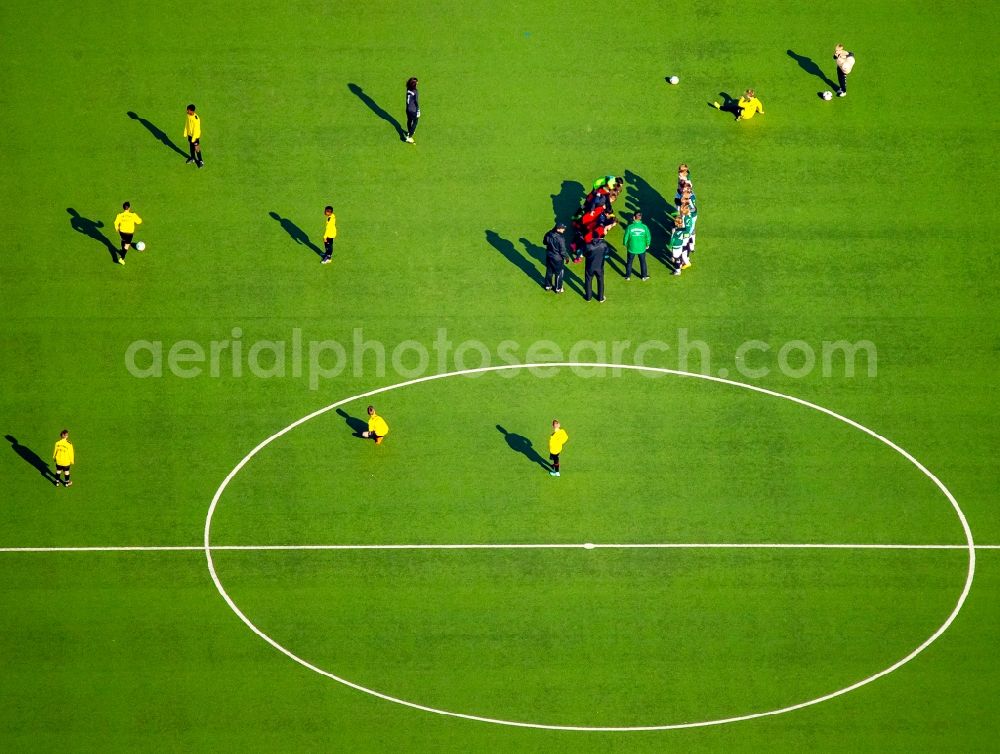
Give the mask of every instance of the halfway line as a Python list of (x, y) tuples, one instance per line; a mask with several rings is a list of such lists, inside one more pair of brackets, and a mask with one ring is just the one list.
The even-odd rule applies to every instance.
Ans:
[[(851, 550), (968, 550), (967, 545), (921, 544), (806, 543), (497, 543), (493, 544), (366, 544), (240, 545), (220, 545), (210, 547), (214, 551), (285, 551), (308, 550), (464, 550), (515, 549), (828, 549)], [(204, 545), (185, 546), (94, 546), (72, 547), (0, 547), (0, 553), (112, 552), (136, 552), (205, 551)], [(1000, 550), (1000, 545), (988, 545), (976, 544), (975, 550)]]

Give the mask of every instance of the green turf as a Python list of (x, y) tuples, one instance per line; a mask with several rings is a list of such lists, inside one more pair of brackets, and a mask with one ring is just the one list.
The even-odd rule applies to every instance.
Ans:
[(881, 554), (612, 552), (373, 553), (222, 554), (218, 566), (232, 596), (259, 628), (307, 661), (377, 690), (446, 709), (517, 720), (578, 725), (657, 725), (697, 721), (777, 708), (835, 691), (891, 664), (916, 647), (948, 614), (964, 570), (960, 553)]
[[(691, 357), (687, 369), (739, 379), (826, 406), (896, 441), (940, 477), (960, 502), (978, 542), (999, 545), (996, 372), (998, 367), (994, 83), (989, 71), (999, 17), (993, 4), (838, 3), (834, 8), (759, 0), (673, 7), (645, 1), (612, 8), (546, 1), (533, 3), (205, 4), (10, 3), (0, 8), (4, 60), (0, 285), (0, 428), (20, 445), (0, 453), (0, 546), (199, 545), (210, 500), (225, 476), (258, 442), (319, 407), (406, 378), (367, 355), (336, 377), (310, 382), (308, 368), (263, 379), (222, 361), (217, 376), (135, 378), (124, 366), (133, 341), (240, 341), (339, 341), (352, 357), (355, 337), (384, 344), (479, 341), (491, 351), (549, 339), (568, 360), (616, 360), (613, 343), (666, 342), (645, 363), (680, 369), (679, 341), (704, 341), (712, 363)], [(560, 551), (217, 553), (219, 575), (249, 616), (306, 659), (381, 691), (463, 712), (569, 724), (663, 723), (758, 711), (829, 692), (899, 660), (947, 617), (965, 574), (963, 552)], [(959, 521), (933, 483), (888, 447), (831, 418), (774, 398), (683, 377), (575, 376), (565, 369), (546, 379), (525, 372), (429, 382), (374, 397), (393, 429), (380, 449), (352, 437), (345, 417), (328, 412), (280, 438), (248, 463), (220, 499), (212, 532), (216, 544), (534, 542), (761, 542), (962, 543)], [(998, 567), (995, 551), (980, 551), (977, 577), (965, 609), (940, 641), (896, 673), (839, 699), (791, 714), (712, 728), (635, 734), (589, 734), (518, 730), (425, 714), (364, 695), (301, 668), (254, 636), (218, 597), (200, 553), (0, 554), (0, 748), (7, 750), (329, 750), (346, 751), (985, 750), (994, 746)], [(657, 243), (649, 281), (625, 283), (610, 269), (606, 304), (583, 304), (574, 271), (564, 297), (541, 293), (540, 237), (596, 176), (613, 171), (629, 178), (623, 209), (646, 211)], [(695, 266), (677, 280), (663, 266), (661, 225), (679, 161), (690, 163), (701, 213)], [(876, 344), (878, 373), (783, 375), (776, 360), (783, 343), (844, 340)], [(75, 228), (114, 239), (111, 223), (123, 200), (134, 202), (148, 250), (114, 266), (105, 242)], [(859, 56), (847, 98), (824, 103), (815, 94), (831, 87), (789, 57), (789, 49), (833, 76), (832, 45), (840, 40)], [(72, 490), (53, 490), (36, 470), (66, 425), (79, 454)], [(497, 424), (545, 454), (546, 424), (558, 415), (570, 431), (563, 478), (550, 480), (520, 439), (506, 440)], [(409, 75), (420, 76), (423, 117), (412, 147), (349, 86), (398, 120)], [(180, 147), (185, 103), (202, 112), (206, 169), (197, 171), (153, 131)], [(333, 264), (325, 267), (271, 213), (319, 244), (325, 203), (336, 206), (340, 235)], [(706, 103), (754, 85), (766, 114), (738, 125)], [(742, 378), (736, 349), (751, 339), (771, 348), (751, 360), (769, 374)], [(461, 367), (432, 353), (428, 374)], [(359, 419), (367, 399), (343, 406)]]

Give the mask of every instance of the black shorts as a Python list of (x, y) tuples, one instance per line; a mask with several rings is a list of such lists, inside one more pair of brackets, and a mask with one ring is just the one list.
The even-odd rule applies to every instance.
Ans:
[(333, 243), (334, 239), (330, 238), (326, 238), (324, 241), (324, 248), (327, 255), (332, 255), (333, 247)]
[(194, 145), (199, 145), (200, 143), (200, 139), (193, 139), (189, 136), (188, 138), (189, 144)]
[(56, 464), (56, 468), (57, 472), (70, 472), (71, 467), (68, 465), (64, 466), (62, 465)]
[(133, 237), (133, 233), (120, 232), (121, 239), (123, 244), (131, 244)]
[(549, 457), (552, 462), (558, 462), (560, 454), (554, 454), (550, 453)]

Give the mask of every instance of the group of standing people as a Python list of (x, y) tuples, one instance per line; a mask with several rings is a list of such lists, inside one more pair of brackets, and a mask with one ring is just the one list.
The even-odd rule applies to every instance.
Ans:
[[(611, 205), (623, 191), (623, 180), (614, 176), (605, 176), (597, 180), (572, 221), (573, 236), (567, 237), (568, 225), (559, 220), (543, 239), (546, 255), (544, 289), (560, 294), (564, 292), (565, 264), (571, 260), (575, 262), (585, 261), (583, 298), (588, 301), (595, 297), (598, 302), (605, 302), (605, 261), (614, 252), (605, 239), (609, 230), (618, 224)], [(695, 245), (696, 202), (688, 166), (682, 163), (678, 170), (678, 183), (675, 198), (676, 212), (672, 215), (673, 226), (668, 245), (672, 275), (680, 275), (682, 270), (690, 267)], [(624, 280), (631, 281), (634, 265), (638, 262), (640, 280), (650, 279), (646, 255), (652, 244), (652, 235), (640, 211), (636, 211), (624, 232), (624, 243), (626, 254)]]
[[(194, 163), (197, 168), (203, 168), (205, 164), (201, 146), (202, 124), (195, 104), (191, 103), (186, 106), (183, 136), (187, 142), (189, 150), (185, 162), (189, 164)], [(130, 202), (124, 202), (120, 213), (115, 218), (114, 227), (120, 237), (120, 247), (114, 256), (118, 265), (124, 265), (127, 252), (133, 248), (133, 240), (137, 225), (142, 224), (142, 219), (132, 210)], [(417, 77), (410, 77), (406, 82), (406, 93), (405, 108), (407, 125), (401, 140), (411, 144), (415, 143), (414, 136), (420, 117), (420, 112)], [(324, 209), (323, 249), (320, 262), (327, 265), (332, 261), (333, 245), (337, 234), (336, 219), (332, 206), (328, 205)], [(134, 247), (141, 251), (141, 244)]]
[[(120, 243), (119, 249), (114, 255), (114, 261), (120, 265), (126, 265), (126, 254), (134, 247), (138, 251), (142, 251), (145, 247), (142, 242), (133, 243), (137, 226), (143, 222), (140, 216), (133, 210), (130, 201), (125, 201), (122, 206), (122, 211), (116, 217), (114, 223), (114, 230), (119, 233)], [(199, 170), (205, 165), (201, 147), (201, 138), (202, 132), (200, 116), (196, 112), (196, 105), (192, 103), (186, 106), (183, 137), (187, 140), (189, 151), (186, 164), (194, 163)], [(135, 117), (134, 113), (129, 114)]]
[(573, 236), (567, 239), (567, 224), (560, 221), (544, 236), (543, 243), (546, 249), (546, 270), (544, 288), (562, 294), (566, 261), (580, 262), (586, 259), (585, 272), (584, 298), (588, 301), (595, 295), (599, 302), (606, 301), (604, 274), (605, 260), (611, 253), (611, 248), (605, 240), (606, 235), (618, 223), (611, 204), (623, 193), (624, 179), (611, 175), (597, 178), (572, 220)]
[(687, 164), (683, 163), (678, 168), (678, 184), (674, 199), (676, 210), (673, 216), (673, 225), (669, 245), (672, 267), (672, 275), (679, 276), (683, 270), (691, 266), (691, 257), (695, 249), (695, 226), (698, 215), (695, 196), (689, 168)]

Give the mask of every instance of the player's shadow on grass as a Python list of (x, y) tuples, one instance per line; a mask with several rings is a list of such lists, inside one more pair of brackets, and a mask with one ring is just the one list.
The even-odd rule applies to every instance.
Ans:
[(96, 221), (82, 216), (73, 208), (66, 208), (71, 217), (70, 221), (72, 229), (104, 245), (110, 254), (112, 262), (117, 262), (117, 257), (118, 249), (113, 243), (100, 229), (104, 227), (103, 221)]
[(558, 193), (551, 195), (553, 214), (556, 222), (564, 222), (569, 226), (574, 215), (580, 208), (585, 198), (585, 190), (580, 182), (563, 180)]
[(321, 249), (312, 243), (308, 235), (298, 226), (288, 218), (283, 217), (275, 211), (270, 211), (269, 216), (278, 222), (282, 229), (299, 245), (303, 245), (310, 249), (319, 256), (322, 257), (323, 253)]
[[(537, 254), (533, 252), (534, 247), (527, 243), (528, 250), (527, 254), (522, 254), (511, 241), (505, 239), (492, 230), (485, 230), (486, 241), (503, 255), (507, 260), (540, 286), (544, 284), (544, 276), (535, 263), (537, 259)], [(542, 263), (544, 264), (544, 251), (543, 249)]]
[(27, 447), (20, 444), (15, 437), (6, 434), (5, 438), (11, 445), (12, 450), (23, 460), (37, 470), (46, 481), (53, 483), (56, 481), (55, 475), (44, 461), (34, 451)]
[[(534, 245), (526, 238), (522, 238), (518, 240), (524, 246), (527, 257), (540, 260), (544, 268), (546, 253), (544, 247)], [(583, 293), (583, 281), (571, 270), (570, 263), (566, 263), (565, 267), (564, 281), (564, 285), (568, 285), (570, 289), (582, 295)], [(544, 281), (544, 272), (543, 274), (543, 283)]]
[(550, 470), (550, 465), (533, 447), (530, 439), (522, 435), (509, 432), (502, 426), (497, 423), (496, 427), (498, 431), (502, 433), (507, 444), (510, 449), (525, 456), (531, 462), (539, 465), (545, 470)]
[(621, 215), (624, 222), (631, 222), (635, 212), (641, 212), (643, 216), (642, 221), (650, 229), (651, 243), (649, 252), (656, 260), (666, 263), (665, 249), (672, 231), (673, 223), (671, 215), (675, 211), (675, 207), (647, 181), (630, 170), (625, 170), (624, 175), (626, 187), (626, 212)]
[(625, 259), (623, 255), (619, 253), (616, 247), (605, 239), (608, 247), (608, 252), (605, 258), (605, 264), (622, 277), (624, 277), (624, 271)]
[(342, 409), (337, 409), (336, 413), (345, 419), (346, 424), (354, 436), (358, 438), (365, 439), (362, 433), (368, 430), (368, 426), (367, 422), (360, 418), (354, 417), (350, 415)]
[(133, 111), (128, 111), (127, 116), (134, 120), (136, 120), (148, 130), (153, 137), (157, 139), (160, 143), (186, 158), (189, 156), (168, 137), (166, 133), (148, 120), (139, 116)]
[[(719, 96), (722, 100), (722, 101), (718, 108), (721, 112), (726, 112), (734, 116), (734, 119), (739, 117), (741, 112), (738, 99), (734, 98), (726, 92), (719, 92)], [(708, 106), (715, 107), (715, 103), (710, 102)]]
[(801, 69), (807, 73), (816, 77), (833, 89), (837, 89), (837, 84), (828, 78), (816, 62), (808, 57), (799, 55), (789, 48), (787, 55), (797, 62)]
[(361, 87), (353, 83), (348, 83), (348, 89), (364, 103), (374, 114), (394, 127), (400, 140), (404, 139), (406, 134), (402, 126), (398, 120), (381, 107), (369, 96), (364, 91)]

